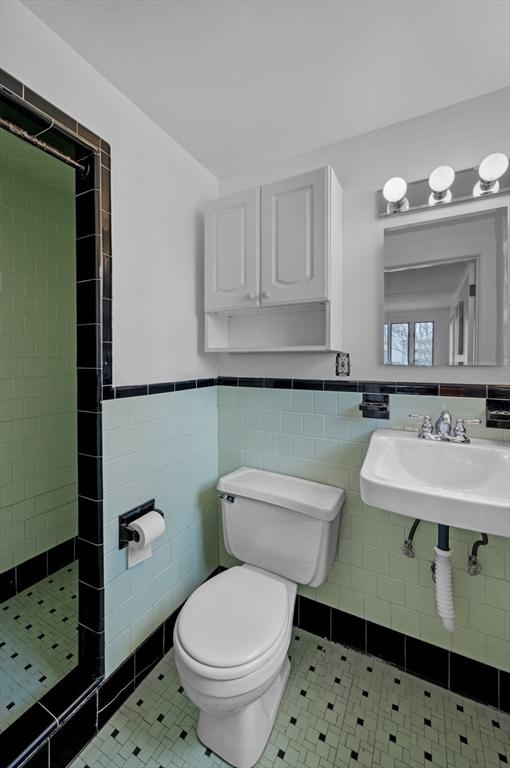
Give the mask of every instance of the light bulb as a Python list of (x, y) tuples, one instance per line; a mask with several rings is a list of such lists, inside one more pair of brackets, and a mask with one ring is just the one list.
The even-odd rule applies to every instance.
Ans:
[(481, 180), (487, 182), (493, 182), (500, 178), (507, 170), (509, 163), (508, 157), (502, 153), (493, 153), (482, 160), (479, 167), (479, 175)]
[(449, 166), (445, 166), (436, 167), (429, 176), (429, 185), (432, 191), (428, 201), (430, 205), (435, 205), (439, 203), (449, 203), (452, 199), (452, 194), (450, 188), (455, 178), (455, 171)]
[(483, 159), (479, 167), (478, 171), (480, 179), (476, 184), (473, 190), (473, 196), (478, 197), (487, 194), (494, 194), (499, 192), (500, 186), (498, 179), (502, 177), (507, 170), (509, 163), (508, 157), (503, 153), (493, 153)]
[(388, 203), (387, 208), (387, 213), (395, 213), (409, 210), (409, 202), (405, 196), (407, 189), (407, 183), (402, 177), (391, 177), (385, 184), (383, 188), (383, 196)]
[(393, 177), (386, 182), (383, 188), (383, 195), (386, 200), (391, 203), (397, 203), (404, 198), (407, 190), (407, 183), (402, 177)]

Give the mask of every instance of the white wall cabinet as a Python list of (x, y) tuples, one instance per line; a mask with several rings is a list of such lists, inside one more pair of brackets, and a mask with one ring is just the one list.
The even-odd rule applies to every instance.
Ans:
[(327, 282), (328, 266), (327, 227), (328, 167), (261, 187), (261, 305), (277, 305), (309, 301), (323, 301), (329, 299)]
[(259, 244), (260, 230), (259, 206), (260, 194), (257, 188), (209, 202), (206, 206), (205, 217), (205, 279), (204, 300), (206, 312), (243, 309), (259, 305), (260, 301), (259, 293), (260, 257)]
[(205, 285), (204, 290), (206, 351), (321, 351), (342, 349), (342, 193), (338, 180), (329, 166), (207, 203), (205, 214)]

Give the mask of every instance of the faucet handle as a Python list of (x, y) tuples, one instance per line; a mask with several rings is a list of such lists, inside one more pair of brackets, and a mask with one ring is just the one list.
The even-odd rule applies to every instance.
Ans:
[(432, 434), (433, 428), (431, 418), (429, 415), (423, 415), (411, 413), (409, 415), (410, 418), (420, 420), (422, 421), (422, 426), (419, 434)]
[(480, 424), (482, 423), (480, 419), (465, 419), (459, 416), (456, 420), (454, 431), (454, 436), (457, 438), (465, 438), (466, 433), (465, 424)]

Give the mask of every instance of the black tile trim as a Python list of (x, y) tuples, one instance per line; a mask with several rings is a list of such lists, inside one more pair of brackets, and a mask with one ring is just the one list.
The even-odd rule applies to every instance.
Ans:
[[(40, 702), (50, 713), (57, 721), (60, 726), (69, 716), (92, 692), (97, 686), (96, 680), (86, 675), (78, 667), (76, 667), (63, 678), (59, 681), (41, 698)], [(79, 694), (77, 699), (77, 690)]]
[(37, 751), (50, 734), (54, 733), (57, 727), (57, 720), (38, 701), (22, 714), (5, 730), (0, 735), (0, 752), (3, 768), (18, 768), (24, 760)]
[(76, 557), (76, 536), (30, 559), (0, 574), (0, 603), (12, 597), (30, 587), (37, 582), (74, 561)]
[(175, 392), (175, 382), (165, 382), (167, 383), (151, 384), (148, 385), (148, 394), (158, 394), (171, 392)]
[(127, 386), (115, 387), (115, 398), (122, 398), (139, 396), (148, 395), (148, 385), (136, 385), (134, 386)]
[[(510, 673), (493, 667), (391, 629), (299, 595), (296, 600), (297, 626), (319, 636), (382, 659), (411, 674), (466, 697), (510, 713)], [(329, 622), (330, 634), (324, 634)]]
[(217, 378), (203, 378), (201, 379), (195, 379), (165, 382), (152, 383), (147, 385), (119, 386), (115, 387), (113, 386), (103, 387), (103, 399), (114, 399), (128, 397), (134, 397), (158, 394), (217, 386)]
[(197, 385), (196, 378), (191, 380), (187, 380), (179, 381), (175, 382), (175, 391), (179, 391), (191, 389), (196, 389)]
[(460, 397), (487, 398), (487, 385), (465, 384), (439, 384), (439, 396)]
[[(103, 400), (124, 397), (140, 396), (215, 386), (250, 387), (257, 388), (347, 392), (353, 392), (369, 394), (393, 394), (419, 396), (477, 397), (485, 399), (488, 391), (501, 397), (506, 396), (510, 393), (510, 388), (503, 385), (442, 384), (422, 382), (385, 382), (345, 380), (269, 378), (233, 377), (220, 377), (213, 378), (196, 379), (119, 387), (103, 386)], [(373, 418), (377, 418), (374, 414), (369, 414)]]
[(388, 382), (361, 380), (296, 379), (260, 378), (225, 377), (219, 376), (215, 382), (221, 386), (246, 386), (270, 388), (305, 389), (332, 391), (342, 391), (377, 394), (429, 395), (434, 396), (442, 395), (453, 397), (475, 397), (486, 398), (488, 391), (492, 392), (494, 397), (505, 397), (510, 396), (510, 388), (505, 385), (431, 383), (427, 382)]
[(487, 397), (494, 399), (510, 399), (510, 385), (488, 385)]

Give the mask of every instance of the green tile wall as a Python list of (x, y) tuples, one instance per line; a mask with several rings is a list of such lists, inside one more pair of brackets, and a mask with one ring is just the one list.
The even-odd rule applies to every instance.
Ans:
[(77, 532), (75, 290), (74, 171), (3, 131), (0, 140), (0, 571), (5, 570), (74, 536)]
[[(377, 427), (415, 429), (418, 425), (407, 417), (410, 412), (437, 414), (446, 407), (456, 416), (484, 418), (485, 401), (480, 399), (402, 396), (390, 396), (391, 421), (362, 420), (358, 407), (362, 396), (356, 393), (343, 393), (219, 387), (219, 475), (244, 465), (295, 475), (343, 487), (347, 492), (347, 501), (343, 510), (337, 559), (326, 582), (319, 589), (301, 588), (300, 593), (348, 612), (506, 670), (510, 670), (510, 540), (491, 536), (489, 546), (479, 549), (483, 574), (474, 577), (467, 574), (468, 552), (477, 535), (463, 530), (451, 529), (451, 547), (453, 551), (456, 629), (453, 635), (447, 634), (436, 615), (434, 587), (430, 570), (436, 533), (433, 524), (421, 523), (415, 538), (416, 558), (411, 560), (401, 554), (400, 549), (412, 523), (412, 518), (403, 517), (363, 504), (359, 491), (359, 473), (372, 431)], [(470, 427), (471, 436), (510, 441), (510, 430), (487, 430), (483, 427)], [(220, 545), (220, 563), (230, 565), (232, 560)]]
[[(110, 674), (145, 638), (203, 582), (218, 565), (217, 499), (215, 490), (218, 468), (217, 423), (217, 397), (216, 386), (169, 393), (107, 401), (103, 406), (105, 598), (105, 654), (106, 674)], [(127, 569), (127, 551), (118, 549), (118, 515), (154, 497), (157, 507), (164, 511), (166, 527), (164, 535), (153, 543), (153, 557), (131, 568)]]

